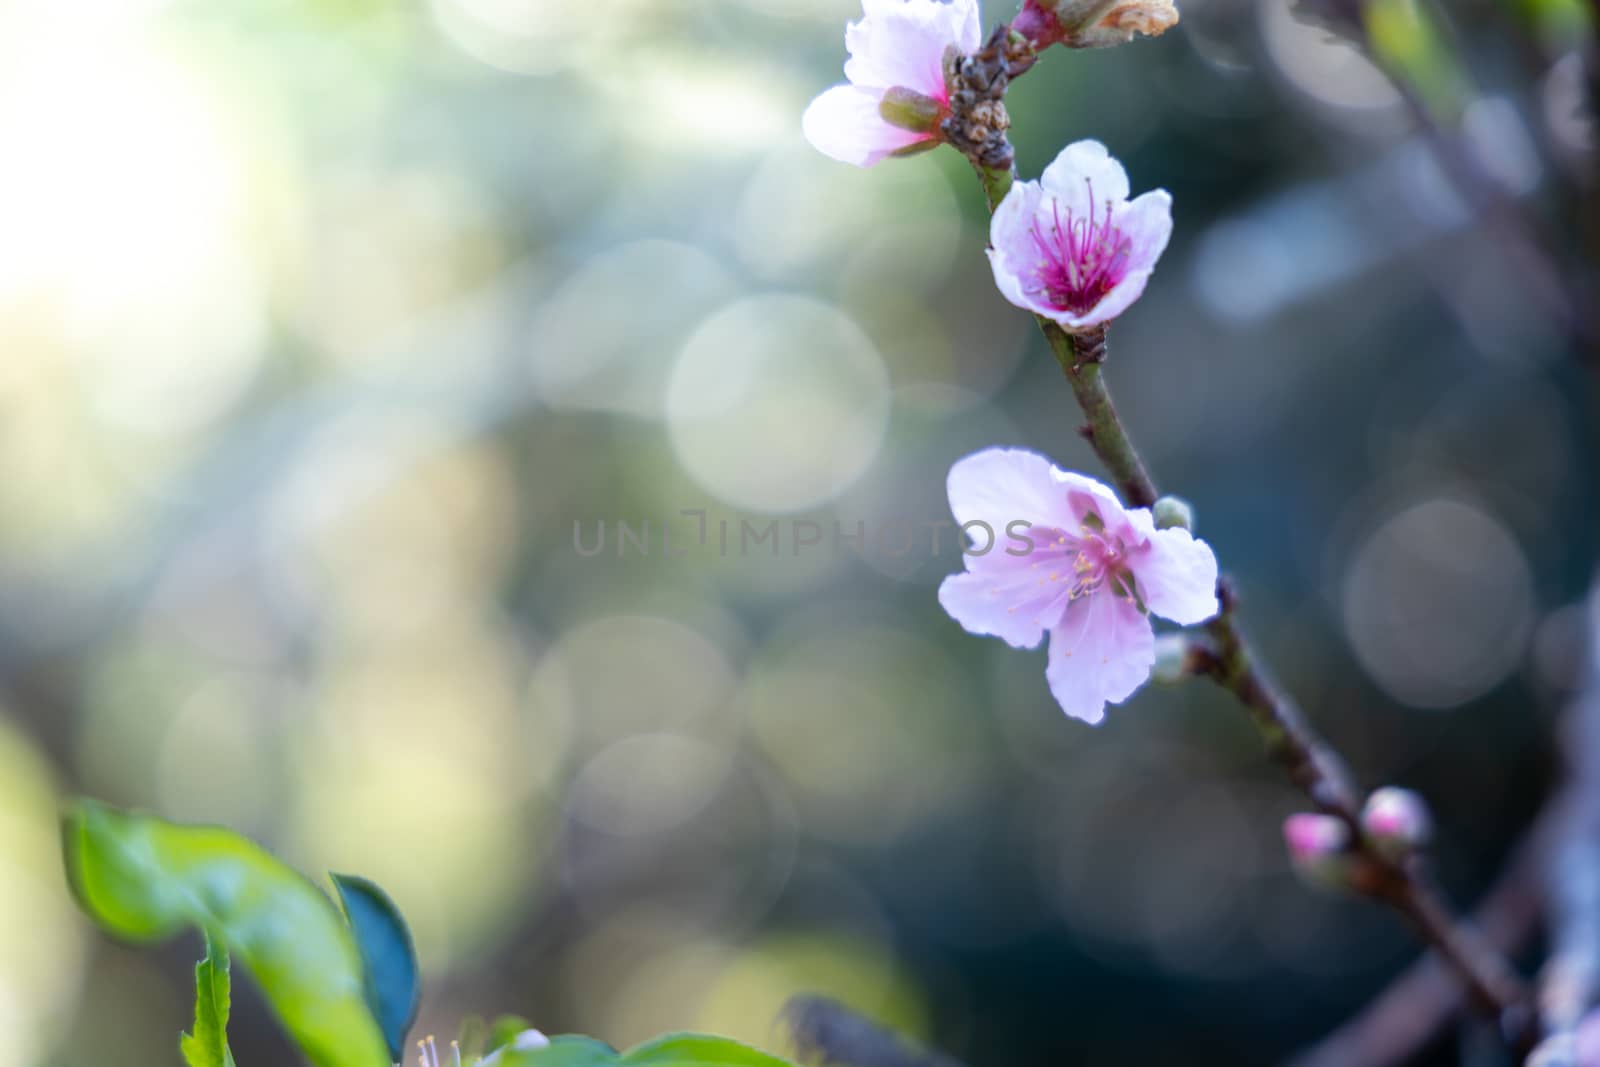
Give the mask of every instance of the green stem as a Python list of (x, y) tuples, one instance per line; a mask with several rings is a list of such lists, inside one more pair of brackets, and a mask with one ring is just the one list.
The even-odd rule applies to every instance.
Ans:
[(975, 163), (974, 166), (985, 194), (989, 211), (993, 213), (1009, 192), (1015, 180), (1015, 172), (1013, 167), (988, 167)]

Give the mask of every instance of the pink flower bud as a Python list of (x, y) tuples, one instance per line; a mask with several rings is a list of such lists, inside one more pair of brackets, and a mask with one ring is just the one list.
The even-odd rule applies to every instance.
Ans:
[(1347, 887), (1352, 864), (1349, 852), (1350, 832), (1345, 823), (1336, 817), (1320, 814), (1298, 813), (1287, 817), (1283, 827), (1284, 838), (1295, 870), (1310, 882), (1325, 887), (1342, 888)]
[(1073, 48), (1097, 48), (1129, 43), (1136, 35), (1159, 36), (1179, 21), (1179, 12), (1171, 0), (1027, 0), (1011, 25), (1013, 32), (1022, 35), (1037, 52), (1058, 42)]
[(1373, 792), (1367, 801), (1361, 816), (1363, 832), (1371, 843), (1386, 856), (1397, 859), (1425, 845), (1431, 836), (1432, 822), (1425, 802), (1413, 791), (1396, 787), (1384, 787)]

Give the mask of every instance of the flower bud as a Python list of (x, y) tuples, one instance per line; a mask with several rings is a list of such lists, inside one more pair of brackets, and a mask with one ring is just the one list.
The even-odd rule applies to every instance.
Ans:
[(1283, 831), (1292, 864), (1297, 873), (1312, 884), (1326, 888), (1345, 888), (1349, 886), (1352, 861), (1349, 851), (1350, 833), (1345, 823), (1336, 817), (1321, 814), (1297, 813), (1285, 819)]
[(1171, 0), (1026, 0), (1022, 10), (1011, 24), (1012, 30), (1026, 38), (1036, 51), (1058, 42), (1073, 48), (1096, 48), (1128, 43), (1138, 34), (1156, 37), (1179, 22), (1179, 12)]
[(1152, 509), (1156, 528), (1161, 529), (1181, 528), (1192, 531), (1194, 527), (1194, 519), (1192, 507), (1186, 500), (1172, 496), (1164, 496), (1156, 501)]
[(946, 109), (938, 100), (914, 90), (902, 87), (892, 87), (885, 92), (879, 103), (879, 112), (884, 121), (897, 128), (917, 133), (934, 133)]
[(1413, 791), (1396, 787), (1384, 787), (1373, 792), (1362, 809), (1361, 822), (1364, 835), (1378, 851), (1392, 859), (1398, 859), (1425, 845), (1431, 836), (1432, 822), (1425, 802)]
[(1098, 48), (1130, 43), (1136, 35), (1158, 36), (1179, 22), (1179, 12), (1170, 0), (1128, 0), (1115, 5), (1099, 19), (1068, 38), (1069, 46), (1081, 48)]
[(1155, 659), (1151, 674), (1151, 680), (1161, 685), (1179, 685), (1194, 673), (1191, 667), (1189, 639), (1181, 634), (1161, 634), (1155, 638)]

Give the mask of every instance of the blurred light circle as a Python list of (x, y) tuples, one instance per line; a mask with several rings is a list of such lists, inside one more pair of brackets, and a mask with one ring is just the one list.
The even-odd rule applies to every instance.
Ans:
[(230, 106), (228, 87), (217, 74), (129, 35), (41, 34), (24, 60), (0, 64), (0, 139), (6, 146), (6, 195), (0, 201), (0, 299), (15, 291), (53, 307), (84, 396), (93, 414), (121, 428), (165, 434), (191, 430), (219, 416), (249, 385), (263, 357), (267, 325), (262, 272), (253, 258), (262, 183), (252, 171), (266, 171), (261, 131), (241, 106)]
[(1522, 550), (1501, 522), (1473, 504), (1450, 498), (1434, 498), (1417, 503), (1386, 520), (1365, 541), (1347, 567), (1343, 584), (1343, 620), (1356, 654), (1368, 674), (1396, 701), (1417, 707), (1449, 708), (1479, 697), (1501, 681), (1519, 664), (1532, 622), (1533, 602), (1532, 576)]
[(734, 680), (721, 650), (700, 633), (680, 623), (651, 615), (608, 616), (579, 626), (566, 633), (537, 666), (530, 683), (530, 699), (544, 707), (566, 707), (587, 751), (596, 751), (621, 738), (636, 734), (663, 731), (691, 731), (711, 725), (730, 697)]
[(732, 505), (762, 512), (790, 512), (819, 505), (850, 485), (875, 458), (886, 430), (889, 410), (889, 379), (877, 350), (853, 321), (826, 303), (795, 296), (762, 296), (741, 301), (709, 318), (683, 347), (668, 389), (669, 429), (676, 456), (697, 483)]
[(539, 802), (536, 776), (527, 772), (522, 747), (511, 743), (519, 713), (518, 660), (513, 641), (481, 629), (337, 657), (326, 667), (312, 710), (289, 738), (293, 784), (288, 820), (299, 868), (360, 870), (388, 888), (412, 922), (421, 952), (431, 967), (441, 967), (492, 946), (529, 904), (530, 887), (541, 869), (555, 826), (555, 811)]
[(488, 65), (514, 73), (547, 74), (570, 67), (585, 54), (582, 39), (591, 36), (610, 19), (622, 17), (630, 6), (639, 6), (626, 0), (590, 0), (582, 4), (561, 3), (554, 0), (431, 0), (436, 23), (455, 44), (472, 57)]
[[(758, 767), (735, 764), (730, 753), (705, 743), (686, 761), (681, 737), (676, 752), (654, 752), (679, 764), (668, 773), (652, 767), (644, 776), (655, 779), (630, 796), (625, 781), (596, 782), (592, 763), (578, 778), (561, 843), (560, 874), (577, 911), (595, 919), (643, 907), (698, 930), (749, 930), (763, 921), (788, 883), (794, 862), (797, 830), (793, 809), (775, 779)], [(644, 738), (645, 744), (599, 768), (597, 774), (612, 777), (643, 756), (656, 739)], [(653, 800), (662, 810), (646, 811)]]
[(1299, 90), (1333, 109), (1362, 113), (1388, 112), (1400, 107), (1401, 97), (1387, 77), (1353, 44), (1321, 26), (1300, 17), (1294, 5), (1275, 0), (1260, 0), (1257, 6), (1264, 44), (1279, 73)]
[(600, 752), (578, 772), (567, 792), (567, 814), (587, 826), (621, 837), (660, 834), (691, 819), (709, 804), (732, 766), (732, 752), (693, 738), (665, 732), (624, 738)]
[(586, 261), (542, 305), (529, 328), (526, 343), (528, 366), (536, 392), (551, 407), (617, 412), (653, 417), (660, 416), (671, 363), (662, 353), (675, 351), (702, 320), (736, 293), (728, 272), (702, 250), (675, 242), (648, 239), (603, 252)]
[(262, 825), (273, 798), (271, 786), (280, 773), (277, 761), (263, 756), (272, 750), (262, 716), (267, 695), (259, 690), (265, 679), (236, 672), (202, 681), (180, 704), (162, 739), (156, 784), (163, 815), (182, 821), (220, 823), (243, 831)]
[(758, 743), (790, 784), (803, 823), (814, 833), (845, 842), (881, 845), (934, 821), (969, 802), (985, 767), (975, 748), (981, 714), (965, 678), (939, 650), (914, 633), (885, 623), (845, 622), (851, 607), (832, 603), (818, 608), (814, 617), (793, 621), (781, 628), (756, 657), (737, 702)]
[(1540, 621), (1534, 633), (1532, 648), (1532, 663), (1536, 676), (1541, 683), (1557, 691), (1568, 692), (1579, 690), (1589, 666), (1589, 622), (1584, 603), (1565, 605), (1553, 611)]
[[(959, 206), (949, 180), (935, 167), (878, 168), (864, 184), (858, 170), (840, 166), (797, 138), (771, 151), (751, 176), (731, 216), (736, 250), (746, 265), (765, 278), (787, 278), (811, 270), (828, 257), (849, 255), (863, 264), (851, 280), (874, 285), (926, 287), (947, 273), (958, 251), (961, 229)], [(916, 258), (893, 258), (909, 248), (917, 250)]]
[(76, 914), (61, 868), (56, 784), (44, 760), (0, 712), (0, 1019), (8, 1063), (26, 1066), (41, 1061), (66, 1021), (81, 973), (82, 955), (81, 921)]

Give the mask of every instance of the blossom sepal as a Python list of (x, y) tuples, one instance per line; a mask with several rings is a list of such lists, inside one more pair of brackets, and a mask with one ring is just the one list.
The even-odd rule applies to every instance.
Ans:
[(937, 133), (942, 118), (947, 112), (946, 107), (938, 100), (917, 91), (900, 87), (893, 87), (886, 91), (879, 103), (879, 113), (884, 121), (897, 128), (912, 132), (932, 135)]

